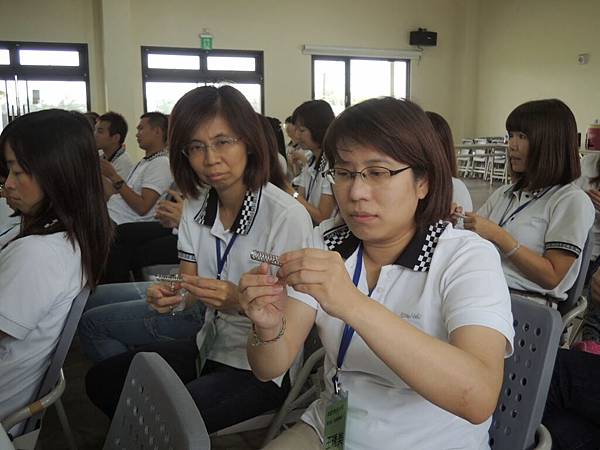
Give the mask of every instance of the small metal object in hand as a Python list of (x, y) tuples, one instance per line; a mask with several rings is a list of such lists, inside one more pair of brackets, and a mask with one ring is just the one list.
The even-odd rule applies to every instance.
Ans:
[(272, 254), (265, 252), (257, 250), (252, 250), (250, 253), (250, 257), (252, 260), (266, 263), (277, 266), (282, 266), (277, 255)]
[(174, 292), (177, 291), (181, 299), (180, 303), (176, 305), (171, 305), (170, 310), (172, 315), (175, 315), (176, 313), (184, 310), (186, 305), (186, 301), (187, 291), (184, 289), (179, 287), (179, 284), (184, 281), (180, 274), (176, 274), (166, 275), (158, 274), (154, 276), (154, 281), (158, 283), (169, 283), (170, 290)]

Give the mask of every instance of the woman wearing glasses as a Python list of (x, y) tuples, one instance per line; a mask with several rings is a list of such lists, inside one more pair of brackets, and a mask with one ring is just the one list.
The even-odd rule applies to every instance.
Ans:
[[(207, 308), (204, 326), (196, 339), (157, 343), (140, 347), (135, 351), (156, 351), (169, 363), (187, 386), (201, 413), (210, 433), (277, 407), (283, 400), (289, 389), (289, 377), (282, 374), (271, 381), (261, 382), (251, 373), (244, 346), (252, 323), (243, 314), (239, 301), (238, 283), (241, 275), (258, 265), (249, 258), (252, 250), (279, 253), (303, 247), (311, 232), (311, 223), (307, 211), (287, 193), (268, 182), (271, 170), (279, 170), (276, 153), (269, 148), (261, 122), (249, 103), (240, 92), (230, 86), (197, 88), (184, 95), (172, 110), (169, 134), (170, 162), (175, 181), (185, 198), (178, 236), (180, 273), (185, 281), (173, 289), (165, 284), (153, 285), (147, 292), (147, 301), (158, 313), (169, 314), (183, 305), (188, 308), (201, 301)], [(86, 378), (88, 396), (109, 416), (113, 416), (134, 350), (104, 360), (91, 369)]]
[[(247, 348), (249, 360), (256, 375), (265, 381), (283, 374), (292, 363), (313, 324), (317, 326), (326, 353), (324, 370), (325, 392), (305, 412), (300, 423), (271, 443), (269, 449), (313, 449), (345, 443), (345, 449), (418, 448), (487, 448), (489, 419), (496, 405), (503, 374), (503, 357), (512, 350), (513, 331), (509, 297), (497, 253), (492, 245), (469, 231), (455, 230), (446, 221), (451, 201), (451, 175), (434, 131), (424, 112), (411, 102), (388, 98), (368, 100), (344, 111), (330, 126), (323, 147), (332, 168), (329, 172), (343, 222), (326, 221), (316, 228), (311, 248), (282, 254), (276, 280), (268, 275), (266, 264), (241, 277), (242, 307), (254, 325)], [(282, 293), (282, 285), (290, 286), (294, 290)]]

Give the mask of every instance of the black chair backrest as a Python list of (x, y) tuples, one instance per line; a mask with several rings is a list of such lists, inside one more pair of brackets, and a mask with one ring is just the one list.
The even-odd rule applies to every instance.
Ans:
[[(86, 286), (79, 293), (72, 303), (70, 310), (64, 325), (50, 363), (36, 397), (38, 399), (47, 394), (53, 389), (58, 381), (61, 370), (70, 347), (84, 308), (90, 294), (90, 289)], [(23, 434), (30, 432), (38, 428), (40, 419), (43, 415), (43, 411), (28, 419), (25, 426)]]
[(512, 305), (515, 333), (513, 355), (505, 361), (504, 378), (498, 403), (489, 432), (491, 449), (496, 450), (532, 449), (535, 443), (535, 433), (541, 422), (562, 330), (562, 321), (559, 313), (550, 307), (528, 300), (513, 298)]

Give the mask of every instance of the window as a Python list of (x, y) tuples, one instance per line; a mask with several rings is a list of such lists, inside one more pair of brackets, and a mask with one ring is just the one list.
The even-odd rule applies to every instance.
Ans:
[(0, 129), (4, 128), (11, 120), (25, 113), (51, 108), (59, 108), (84, 112), (90, 109), (88, 53), (87, 44), (65, 44), (0, 41)]
[(262, 113), (264, 106), (263, 51), (213, 50), (158, 47), (141, 47), (144, 102), (144, 111), (160, 111), (168, 115), (179, 98), (194, 87), (209, 85), (221, 86), (227, 84), (234, 87), (242, 92), (257, 112)]
[(312, 56), (313, 84), (313, 99), (325, 99), (330, 103), (336, 115), (349, 106), (370, 98), (384, 96), (392, 96), (398, 98), (407, 98), (409, 93), (409, 73), (410, 67), (409, 60), (335, 56)]

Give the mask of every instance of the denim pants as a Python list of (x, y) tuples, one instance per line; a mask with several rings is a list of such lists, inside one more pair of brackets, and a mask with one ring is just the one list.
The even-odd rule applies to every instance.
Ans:
[(186, 386), (203, 417), (207, 430), (211, 433), (277, 408), (282, 404), (290, 388), (289, 377), (285, 377), (281, 387), (271, 381), (263, 382), (257, 379), (250, 370), (237, 369), (208, 359), (199, 377), (196, 371), (196, 360), (198, 353), (194, 338), (182, 341), (161, 342), (139, 348), (135, 351), (120, 354), (96, 364), (86, 375), (86, 392), (91, 401), (109, 417), (114, 415), (130, 363), (137, 352), (142, 351), (155, 352), (165, 359)]
[(600, 342), (600, 299), (593, 298), (590, 285), (591, 278), (600, 266), (600, 256), (595, 260), (590, 262), (590, 264), (586, 278), (585, 287), (589, 290), (587, 298), (588, 298), (588, 305), (584, 317), (582, 329), (582, 340), (591, 340), (596, 342)]
[(174, 315), (158, 313), (150, 308), (146, 301), (145, 294), (147, 288), (153, 282), (143, 282), (139, 283), (124, 283), (101, 285), (89, 299), (79, 325), (79, 335), (83, 351), (94, 363), (141, 346), (160, 342), (193, 338), (203, 325), (205, 306), (200, 302), (189, 308)]
[(574, 350), (559, 349), (554, 369), (550, 388), (542, 422), (551, 433), (553, 442), (552, 450), (599, 450), (600, 443), (600, 356)]

